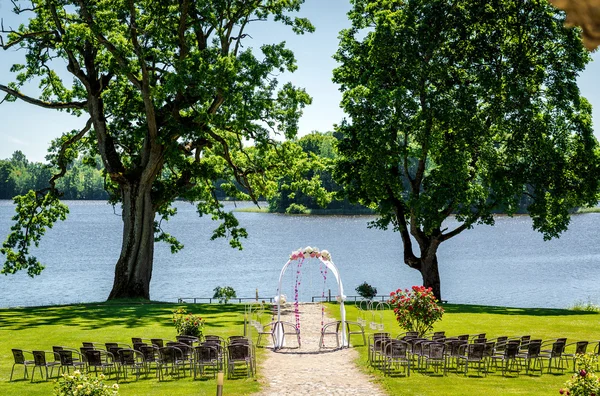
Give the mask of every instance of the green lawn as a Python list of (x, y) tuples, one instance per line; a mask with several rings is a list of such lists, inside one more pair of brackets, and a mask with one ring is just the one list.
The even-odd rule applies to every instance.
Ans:
[[(150, 304), (120, 304), (101, 303), (96, 304), (0, 310), (0, 395), (52, 395), (52, 382), (8, 381), (13, 360), (10, 348), (35, 349), (51, 349), (52, 345), (80, 346), (82, 341), (113, 341), (130, 343), (131, 337), (152, 337), (175, 338), (175, 331), (171, 321), (171, 313), (176, 307), (183, 306), (206, 319), (205, 333), (225, 336), (243, 334), (243, 305), (191, 305), (154, 303)], [(526, 334), (543, 339), (567, 337), (569, 342), (600, 339), (600, 313), (550, 309), (527, 309), (456, 305), (447, 304), (443, 320), (436, 325), (435, 330), (445, 330), (448, 335), (485, 332), (490, 337), (505, 335), (513, 336)], [(560, 375), (505, 377), (495, 373), (484, 377), (466, 377), (452, 373), (445, 377), (414, 373), (408, 378), (388, 378), (368, 366), (366, 346), (357, 346), (361, 358), (356, 362), (364, 371), (374, 376), (391, 395), (501, 395), (558, 395), (558, 390), (568, 378), (570, 374)], [(212, 395), (216, 393), (216, 383), (213, 379), (193, 381), (190, 377), (160, 382), (153, 378), (145, 379), (141, 377), (139, 381), (120, 382), (121, 395)], [(224, 395), (248, 395), (259, 390), (257, 379), (243, 379), (225, 380)], [(401, 332), (390, 310), (382, 314), (387, 331), (396, 334)], [(351, 304), (347, 304), (348, 320), (356, 320), (360, 311)], [(332, 304), (327, 308), (332, 315), (339, 315), (338, 305)], [(15, 377), (22, 376), (22, 368), (17, 367)], [(259, 359), (264, 356), (264, 351), (259, 349)], [(354, 336), (352, 341), (358, 343), (358, 337)]]
[[(514, 336), (529, 334), (534, 338), (549, 339), (563, 337), (567, 337), (567, 343), (583, 340), (595, 341), (600, 339), (600, 314), (592, 312), (579, 312), (557, 309), (528, 309), (444, 304), (446, 312), (442, 320), (436, 324), (434, 331), (443, 331), (450, 335), (486, 333), (488, 338), (505, 335)], [(558, 391), (570, 377), (570, 373), (560, 375), (548, 374), (529, 376), (522, 374), (517, 377), (503, 377), (500, 372), (490, 374), (486, 377), (468, 376), (451, 372), (445, 377), (414, 373), (409, 378), (399, 377), (389, 378), (367, 364), (367, 347), (361, 346), (356, 348), (361, 355), (357, 363), (366, 373), (375, 376), (377, 380), (390, 395), (430, 396), (473, 395), (497, 396), (504, 395), (558, 395)], [(402, 332), (396, 322), (392, 311), (387, 311), (382, 315), (386, 331), (396, 335)], [(357, 320), (360, 311), (352, 304), (346, 304), (347, 320)], [(329, 312), (339, 318), (338, 307), (330, 307)], [(352, 342), (359, 344), (359, 336), (352, 336)], [(587, 352), (593, 352), (594, 345), (590, 345)], [(370, 334), (375, 330), (366, 329)], [(367, 321), (372, 317), (367, 314)]]
[[(225, 336), (243, 334), (243, 322), (244, 306), (235, 304), (221, 305), (195, 305), (154, 303), (121, 305), (103, 303), (95, 304), (15, 309), (0, 309), (0, 395), (52, 395), (53, 382), (36, 382), (32, 384), (27, 380), (9, 381), (13, 359), (11, 348), (50, 350), (53, 345), (64, 345), (78, 348), (83, 341), (105, 342), (109, 341), (131, 343), (131, 337), (174, 339), (176, 334), (171, 318), (172, 312), (176, 307), (184, 306), (193, 313), (202, 315), (206, 319), (205, 334), (214, 334)], [(121, 395), (213, 395), (217, 392), (215, 379), (193, 380), (189, 377), (159, 382), (153, 377), (146, 379), (142, 376), (139, 381), (131, 380), (119, 383)], [(224, 394), (242, 395), (253, 393), (259, 389), (257, 379), (239, 379), (225, 380)], [(22, 379), (23, 374), (22, 366), (16, 366), (14, 378)], [(116, 381), (106, 381), (111, 384)], [(39, 371), (35, 378), (39, 378)]]

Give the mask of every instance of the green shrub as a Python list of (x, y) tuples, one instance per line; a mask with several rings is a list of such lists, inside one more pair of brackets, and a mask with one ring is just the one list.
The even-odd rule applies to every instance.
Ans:
[(226, 286), (222, 287), (219, 286), (214, 289), (215, 294), (214, 292), (213, 298), (217, 298), (219, 299), (219, 303), (226, 303), (232, 298), (237, 298), (235, 290), (231, 287), (230, 286)]
[(600, 306), (595, 304), (588, 300), (587, 302), (577, 301), (573, 306), (569, 307), (570, 310), (584, 312), (595, 312), (600, 313)]
[(356, 287), (355, 291), (362, 297), (366, 299), (371, 299), (377, 295), (377, 289), (366, 282), (364, 282), (357, 287)]
[(101, 374), (95, 378), (91, 378), (77, 370), (72, 375), (67, 373), (63, 374), (58, 380), (54, 388), (54, 396), (77, 396), (81, 395), (100, 396), (114, 396), (119, 394), (119, 387), (116, 383), (111, 386), (103, 383), (105, 377)]

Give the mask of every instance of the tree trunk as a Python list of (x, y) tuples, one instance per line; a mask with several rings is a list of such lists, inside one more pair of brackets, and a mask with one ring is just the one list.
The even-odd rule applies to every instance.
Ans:
[(122, 186), (122, 204), (123, 238), (121, 253), (115, 269), (115, 276), (112, 290), (108, 298), (109, 300), (123, 298), (137, 298), (150, 299), (149, 286), (152, 273), (154, 241), (154, 224), (155, 212), (151, 199), (151, 184), (145, 185), (133, 182)]
[(437, 254), (435, 253), (424, 253), (421, 258), (421, 266), (420, 271), (422, 276), (423, 282), (423, 286), (427, 287), (431, 287), (433, 292), (435, 296), (440, 303), (442, 301), (441, 290), (441, 284), (438, 265)]

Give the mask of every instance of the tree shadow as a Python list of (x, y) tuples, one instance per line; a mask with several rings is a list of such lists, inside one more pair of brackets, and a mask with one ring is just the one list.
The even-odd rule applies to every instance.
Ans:
[(567, 309), (545, 308), (525, 308), (507, 307), (493, 306), (475, 305), (453, 304), (443, 304), (443, 307), (446, 313), (455, 313), (459, 314), (468, 313), (493, 314), (503, 315), (546, 316), (563, 316), (586, 315), (598, 315), (598, 312), (582, 311), (576, 311)]
[(98, 329), (113, 325), (134, 328), (157, 324), (164, 327), (172, 327), (171, 317), (174, 310), (181, 307), (206, 319), (208, 327), (225, 327), (233, 325), (243, 325), (244, 305), (234, 304), (183, 304), (152, 302), (129, 302), (121, 303), (107, 302), (86, 304), (0, 309), (0, 328), (14, 330), (28, 329), (52, 325), (73, 326), (82, 329)]
[[(599, 315), (599, 312), (589, 311), (577, 311), (568, 309), (548, 308), (524, 308), (512, 307), (492, 306), (480, 305), (458, 304), (450, 304), (446, 303), (442, 305), (446, 313), (453, 313), (462, 314), (466, 313), (483, 314), (513, 315), (536, 316), (564, 316), (587, 315)], [(359, 307), (359, 302), (347, 302), (346, 305)]]

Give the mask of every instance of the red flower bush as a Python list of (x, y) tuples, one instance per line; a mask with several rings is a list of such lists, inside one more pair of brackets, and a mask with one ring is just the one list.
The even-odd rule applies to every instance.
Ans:
[(438, 303), (437, 299), (434, 295), (431, 288), (426, 288), (423, 286), (413, 286), (412, 290), (404, 289), (406, 290), (399, 289), (394, 292), (391, 292), (389, 302), (393, 306), (397, 321), (400, 327), (407, 331), (414, 331), (418, 332), (419, 336), (422, 336), (433, 328), (433, 325), (436, 321), (441, 320), (444, 310)]
[(202, 317), (189, 313), (183, 308), (179, 308), (173, 312), (173, 322), (176, 328), (178, 335), (187, 335), (197, 337), (201, 337), (203, 332), (204, 321)]

